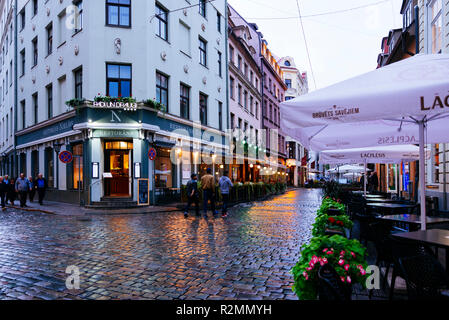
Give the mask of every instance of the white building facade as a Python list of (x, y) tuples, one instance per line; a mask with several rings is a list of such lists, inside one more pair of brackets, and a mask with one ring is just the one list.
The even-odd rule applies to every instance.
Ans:
[[(145, 203), (148, 197), (151, 204), (160, 203), (179, 195), (181, 186), (189, 180), (192, 172), (199, 172), (209, 166), (218, 171), (220, 162), (227, 150), (224, 132), (228, 125), (227, 80), (227, 40), (226, 1), (192, 1), (171, 0), (149, 1), (127, 0), (115, 1), (17, 0), (17, 53), (16, 146), (18, 170), (32, 176), (42, 173), (46, 176), (50, 187), (49, 197), (87, 205)], [(65, 164), (58, 159), (58, 154), (70, 150), (74, 160)], [(138, 179), (149, 179), (146, 184)]]

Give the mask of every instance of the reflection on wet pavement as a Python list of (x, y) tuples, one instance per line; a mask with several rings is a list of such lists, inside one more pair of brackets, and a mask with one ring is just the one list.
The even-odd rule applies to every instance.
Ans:
[[(181, 213), (141, 215), (95, 216), (91, 219), (13, 212), (0, 213), (0, 299), (297, 299), (291, 290), (293, 279), (289, 272), (299, 257), (300, 247), (311, 238), (311, 228), (320, 199), (320, 191), (300, 189), (276, 197), (271, 200), (233, 208), (228, 218), (205, 218), (190, 217), (186, 220)], [(80, 290), (67, 290), (65, 284), (66, 268), (71, 265), (78, 266), (80, 273)]]

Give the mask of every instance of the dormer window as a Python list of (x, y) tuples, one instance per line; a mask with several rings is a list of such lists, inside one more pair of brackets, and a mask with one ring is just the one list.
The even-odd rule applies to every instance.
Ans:
[(287, 59), (284, 63), (285, 66), (290, 67), (291, 65), (291, 64)]

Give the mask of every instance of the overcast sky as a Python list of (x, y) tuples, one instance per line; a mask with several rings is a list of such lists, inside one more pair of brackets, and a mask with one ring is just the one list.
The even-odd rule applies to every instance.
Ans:
[[(299, 2), (313, 69), (318, 89), (375, 69), (377, 65), (377, 57), (381, 50), (381, 40), (392, 29), (402, 27), (402, 17), (400, 13), (401, 0), (343, 0), (339, 1), (331, 0), (300, 0)], [(306, 70), (309, 75), (309, 88), (314, 91), (315, 87), (310, 69), (299, 19), (295, 19), (298, 15), (296, 0), (228, 0), (229, 4), (233, 6), (248, 22), (256, 22), (268, 43), (270, 50), (278, 56), (292, 56), (301, 71)], [(308, 17), (307, 16), (355, 8), (370, 4), (375, 5), (346, 12)], [(273, 19), (286, 17), (294, 17), (291, 19)]]

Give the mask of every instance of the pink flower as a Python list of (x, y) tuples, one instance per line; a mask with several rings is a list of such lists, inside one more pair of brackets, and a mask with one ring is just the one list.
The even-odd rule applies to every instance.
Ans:
[(346, 251), (341, 251), (340, 254), (342, 256), (344, 256), (345, 252)]
[(322, 252), (324, 253), (328, 251), (328, 248), (325, 248), (325, 250), (324, 248)]
[(347, 282), (350, 283), (352, 282), (350, 281), (352, 281), (350, 276), (347, 276)]
[(362, 268), (360, 270), (361, 275), (366, 275), (366, 271)]
[(342, 282), (345, 282), (345, 279), (342, 275), (340, 278)]
[(340, 266), (344, 265), (345, 261), (342, 259), (341, 258), (338, 262), (338, 263)]
[(327, 254), (328, 255), (330, 255), (334, 253), (332, 251), (328, 251)]
[(312, 263), (313, 261), (314, 265), (317, 261), (318, 263), (318, 259), (319, 260), (317, 256), (313, 256), (311, 260)]
[(310, 267), (306, 268), (307, 271), (311, 271), (313, 268), (314, 267)]
[(304, 276), (306, 280), (308, 280), (308, 276), (307, 272), (303, 272), (303, 276)]
[(328, 261), (325, 257), (323, 260), (322, 258), (322, 262), (325, 264), (329, 262)]
[(351, 254), (355, 259), (356, 256), (354, 252), (351, 252)]
[(350, 264), (346, 264), (344, 267), (345, 270), (348, 271), (350, 266), (348, 265)]

